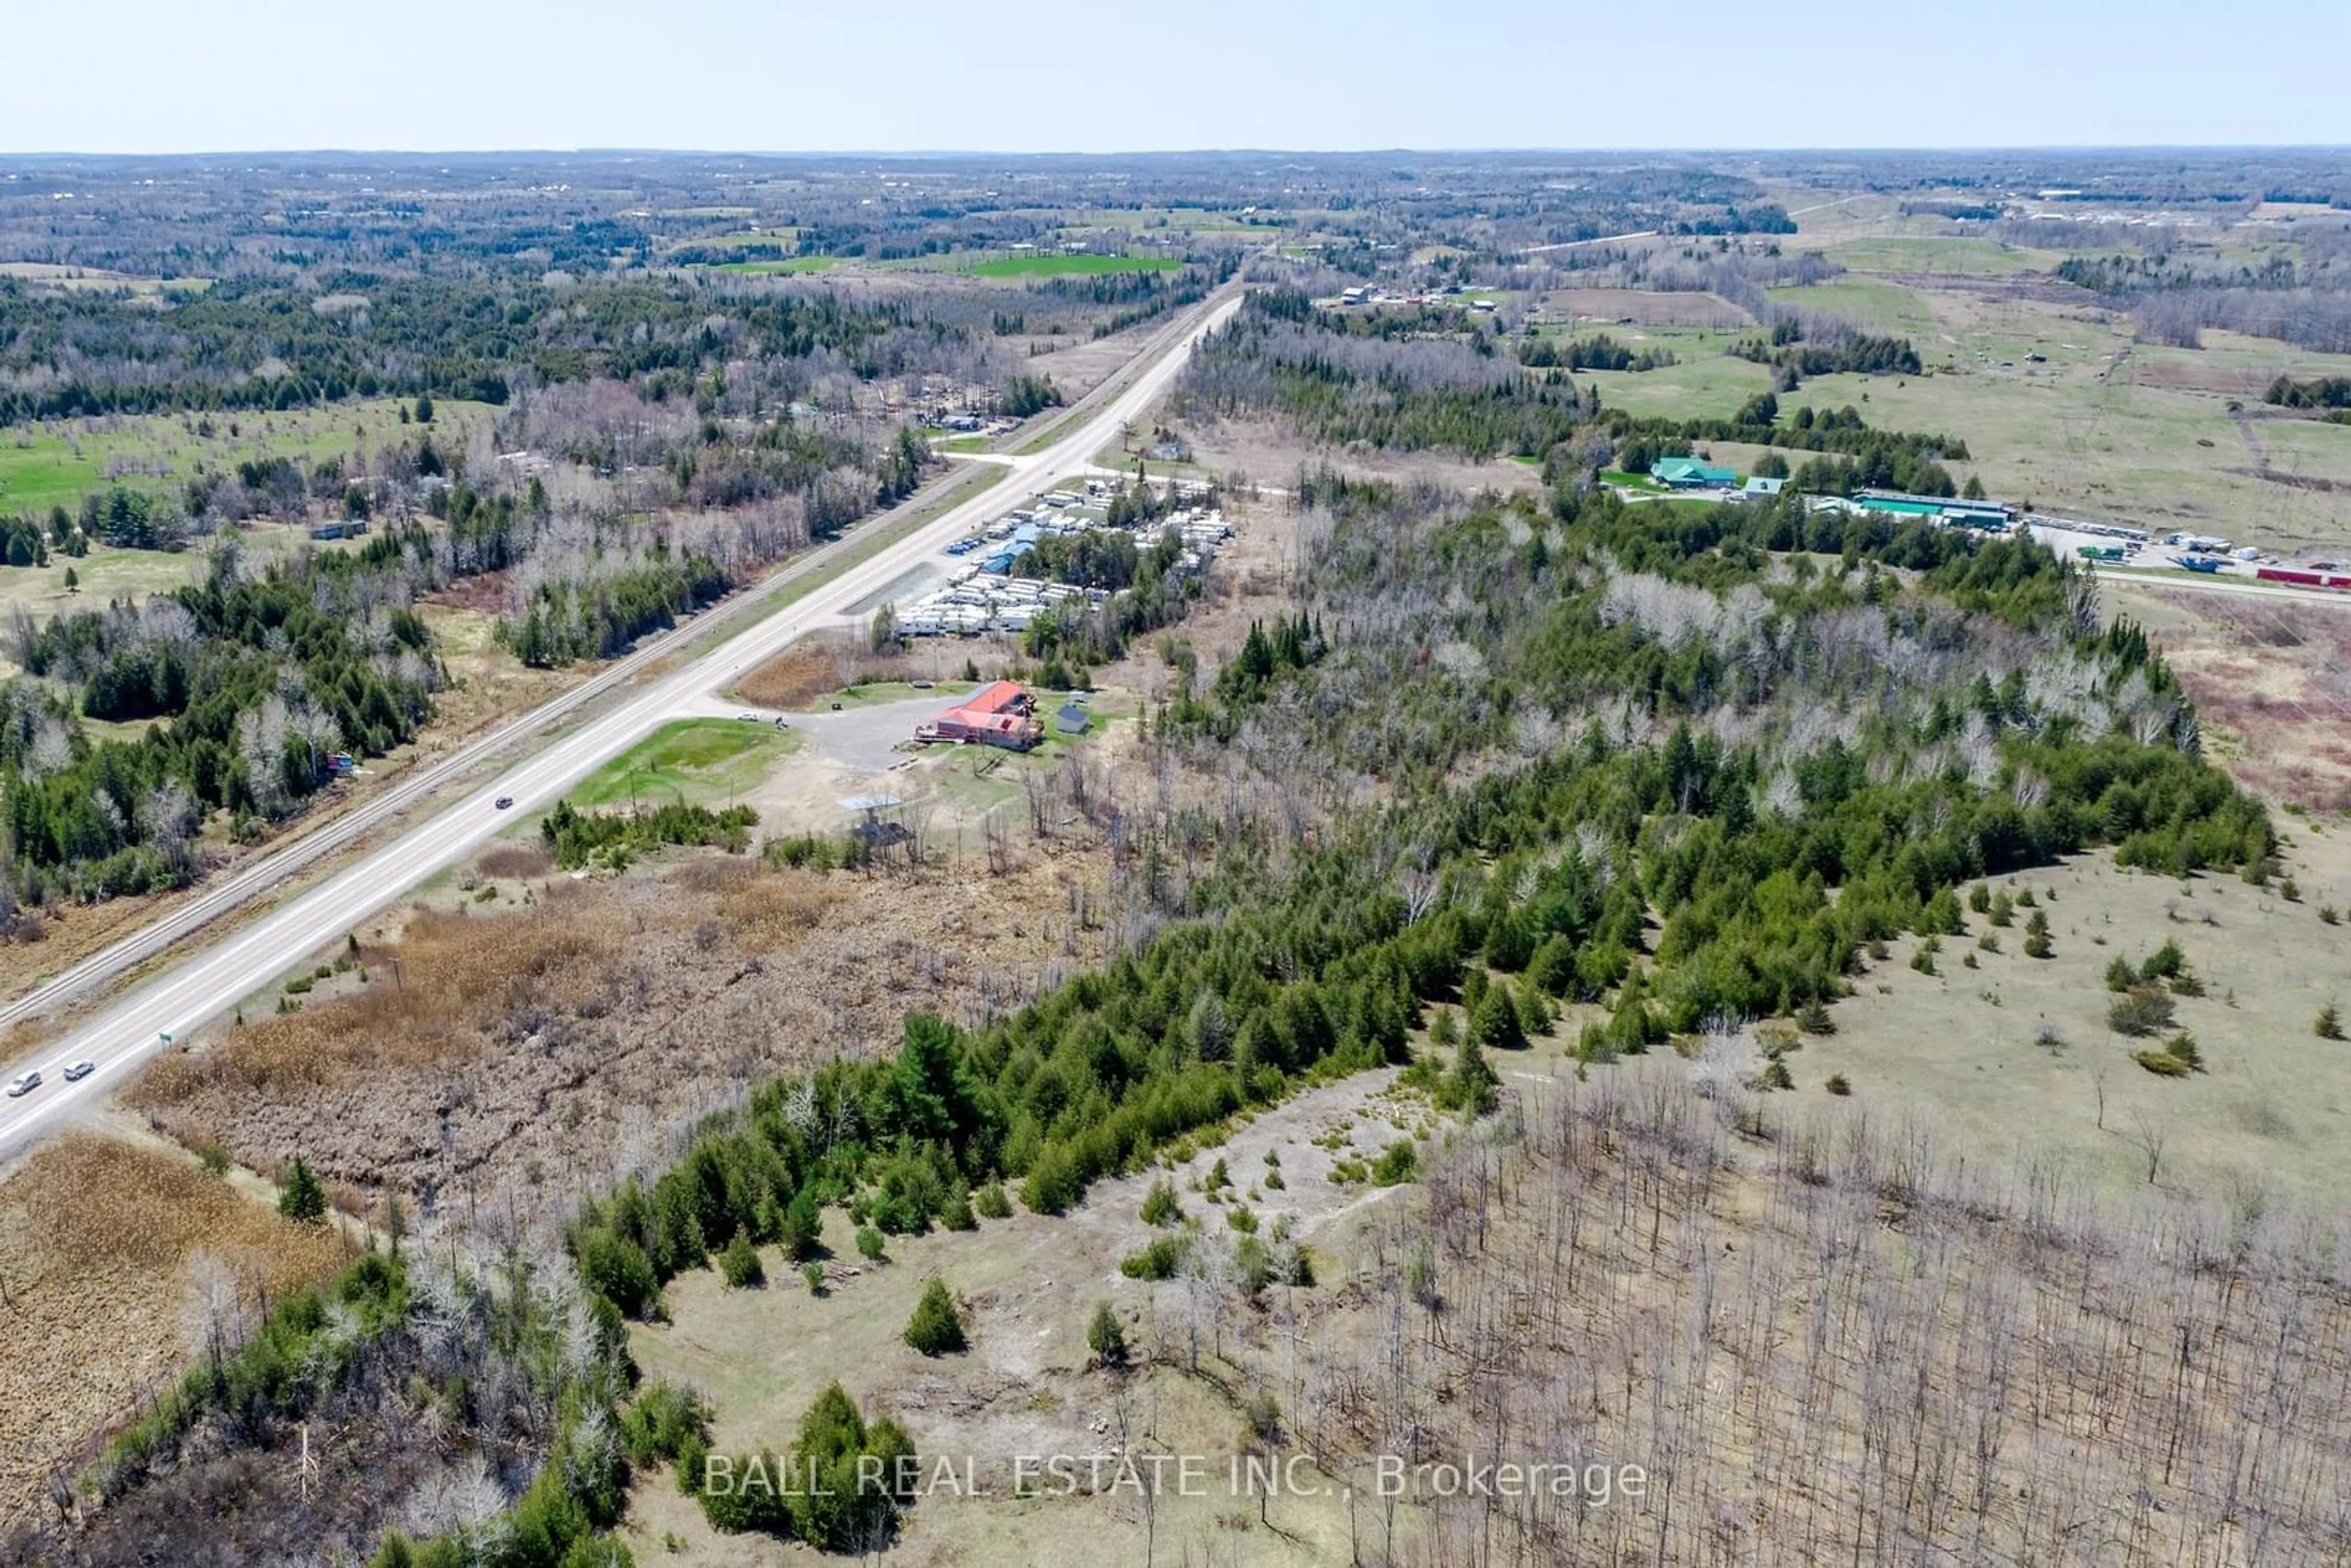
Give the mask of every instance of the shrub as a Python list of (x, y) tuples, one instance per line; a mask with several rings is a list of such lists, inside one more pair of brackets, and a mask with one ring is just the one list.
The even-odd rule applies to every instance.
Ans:
[(2329, 904), (2323, 904), (2316, 908), (2318, 915), (2322, 922), (2331, 926), (2339, 924), (2341, 915), (2335, 905)]
[(1823, 1087), (1829, 1094), (1840, 1097), (1849, 1096), (1852, 1092), (1850, 1082), (1844, 1074), (1832, 1074), (1825, 1082)]
[(2175, 940), (2168, 939), (2139, 966), (2138, 977), (2143, 981), (2171, 980), (2186, 970), (2186, 956)]
[(2106, 989), (2118, 994), (2126, 994), (2137, 982), (2137, 976), (2129, 961), (2119, 955), (2111, 959), (2105, 972), (2104, 978)]
[(1380, 1186), (1393, 1186), (1414, 1179), (1419, 1168), (1419, 1158), (1416, 1147), (1410, 1140), (1397, 1140), (1390, 1145), (1372, 1165), (1372, 1179)]
[(641, 1468), (680, 1458), (695, 1438), (707, 1445), (710, 1406), (695, 1389), (657, 1379), (642, 1386), (634, 1398), (620, 1415), (622, 1440), (631, 1463)]
[(1805, 1035), (1827, 1036), (1835, 1033), (1836, 1026), (1827, 1008), (1822, 1000), (1816, 998), (1806, 1003), (1796, 1015), (1797, 1026)]
[[(2053, 948), (2049, 931), (2049, 924), (2045, 913), (2036, 908), (2027, 923), (2027, 939), (2024, 946), (2025, 956), (2037, 959), (2046, 959), (2053, 956)], [(2031, 896), (2029, 891), (2020, 896), (2020, 904), (2029, 903)]]
[(2165, 1052), (2182, 1063), (2191, 1071), (2200, 1072), (2205, 1071), (2199, 1047), (2190, 1033), (2183, 1030), (2167, 1040), (2162, 1048)]
[(812, 1260), (803, 1264), (801, 1275), (811, 1295), (820, 1298), (826, 1294), (825, 1273), (824, 1265), (819, 1261)]
[(2147, 1050), (2136, 1052), (2134, 1059), (2142, 1068), (2158, 1076), (2177, 1078), (2188, 1076), (2191, 1070), (2189, 1064), (2166, 1051), (2160, 1050)]
[(1087, 1331), (1088, 1344), (1096, 1364), (1106, 1368), (1122, 1367), (1127, 1360), (1128, 1348), (1122, 1321), (1111, 1302), (1104, 1301), (1097, 1303)]
[(1009, 1197), (1000, 1182), (990, 1181), (973, 1196), (973, 1208), (978, 1217), (989, 1219), (1008, 1219), (1013, 1212)]
[(2330, 1001), (2317, 1015), (2313, 1027), (2316, 1038), (2340, 1041), (2346, 1038), (2337, 1006)]
[(2108, 1025), (2117, 1033), (2135, 1038), (2152, 1036), (2170, 1027), (2175, 1020), (2176, 1008), (2172, 998), (2160, 988), (2142, 986), (2135, 988), (2113, 1004), (2108, 1012)]
[(882, 1231), (871, 1226), (860, 1227), (856, 1233), (855, 1245), (861, 1256), (870, 1261), (880, 1262), (885, 1259), (885, 1242)]
[(721, 1273), (729, 1288), (743, 1289), (763, 1286), (767, 1281), (758, 1250), (739, 1230), (720, 1254), (718, 1263)]
[(955, 1299), (943, 1281), (935, 1278), (927, 1283), (904, 1333), (904, 1343), (925, 1356), (935, 1357), (965, 1350), (967, 1343), (962, 1318)]
[(1122, 1274), (1129, 1278), (1153, 1281), (1163, 1281), (1175, 1276), (1188, 1250), (1189, 1239), (1181, 1233), (1155, 1237), (1141, 1250), (1123, 1260), (1120, 1266)]
[(216, 1141), (206, 1144), (196, 1153), (200, 1166), (206, 1174), (215, 1176), (225, 1176), (231, 1163), (229, 1152), (225, 1145)]
[(1767, 1062), (1761, 1076), (1762, 1084), (1766, 1090), (1791, 1090), (1794, 1087), (1792, 1074), (1785, 1061), (1777, 1057)]
[(1182, 1209), (1176, 1190), (1172, 1181), (1163, 1178), (1153, 1183), (1141, 1207), (1140, 1217), (1145, 1223), (1158, 1228), (1177, 1223), (1182, 1218)]

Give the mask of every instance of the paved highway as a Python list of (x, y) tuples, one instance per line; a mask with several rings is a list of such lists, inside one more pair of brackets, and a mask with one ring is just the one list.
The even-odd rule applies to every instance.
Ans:
[[(666, 722), (680, 706), (783, 649), (805, 632), (847, 620), (850, 607), (883, 590), (933, 551), (1033, 492), (1090, 471), (1093, 455), (1164, 395), (1200, 336), (1230, 317), (1241, 301), (1236, 283), (1148, 345), (1121, 379), (1079, 405), (1082, 417), (1044, 452), (1011, 459), (1012, 477), (955, 507), (692, 663), (643, 685), (360, 861), (112, 1003), (34, 1058), (7, 1066), (5, 1077), (37, 1069), (45, 1082), (26, 1097), (0, 1100), (0, 1157), (124, 1079), (158, 1049), (255, 993), (313, 950), (336, 941), (436, 872), (463, 860), (529, 810), (550, 806), (595, 768)], [(70, 988), (85, 988), (246, 900), (539, 728), (628, 680), (713, 624), (715, 611), (558, 703), (534, 712), (193, 902), (188, 911), (98, 956), (0, 1013), (0, 1023), (56, 1004)], [(858, 548), (855, 533), (730, 604), (754, 605)], [(87, 1060), (96, 1070), (78, 1082), (63, 1082), (64, 1068)], [(512, 797), (511, 810), (496, 810), (497, 798)]]

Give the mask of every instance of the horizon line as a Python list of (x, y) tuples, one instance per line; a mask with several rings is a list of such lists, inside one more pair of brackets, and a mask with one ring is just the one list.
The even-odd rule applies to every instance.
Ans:
[(1516, 145), (1312, 147), (1165, 147), (1093, 151), (1066, 149), (1018, 152), (982, 148), (912, 148), (778, 149), (630, 146), (417, 148), (410, 147), (293, 147), (98, 152), (58, 149), (0, 152), (0, 162), (52, 160), (104, 161), (306, 158), (309, 159), (407, 158), (746, 158), (788, 160), (851, 159), (930, 161), (980, 158), (1007, 160), (1275, 157), (1485, 156), (1535, 157), (1701, 157), (1820, 155), (1856, 156), (2051, 153), (2262, 152), (2351, 154), (2351, 142), (2019, 142), (2011, 143), (1853, 146), (1805, 145), (1556, 146)]

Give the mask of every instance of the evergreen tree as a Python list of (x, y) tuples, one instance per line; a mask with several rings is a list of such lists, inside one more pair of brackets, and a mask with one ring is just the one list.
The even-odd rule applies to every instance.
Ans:
[(322, 1181), (298, 1153), (293, 1158), (282, 1188), (278, 1205), (281, 1214), (298, 1221), (312, 1223), (323, 1220), (327, 1210), (327, 1197)]
[(1097, 1304), (1088, 1328), (1088, 1344), (1096, 1363), (1107, 1369), (1124, 1365), (1129, 1353), (1122, 1321), (1111, 1302), (1104, 1301)]
[(967, 1342), (963, 1322), (956, 1301), (943, 1281), (935, 1278), (927, 1283), (903, 1336), (907, 1344), (926, 1357), (935, 1357), (966, 1349)]

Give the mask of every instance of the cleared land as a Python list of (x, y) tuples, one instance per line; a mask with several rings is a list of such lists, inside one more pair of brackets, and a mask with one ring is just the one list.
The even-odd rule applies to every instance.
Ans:
[(608, 763), (572, 791), (569, 799), (580, 807), (594, 807), (626, 801), (704, 803), (733, 798), (757, 786), (776, 761), (797, 747), (797, 737), (768, 724), (699, 717), (671, 723)]
[(310, 462), (430, 435), (443, 447), (462, 452), (468, 430), (487, 424), (498, 413), (491, 405), (459, 401), (435, 402), (435, 421), (429, 425), (402, 424), (399, 414), (411, 400), (381, 398), (326, 408), (277, 412), (227, 412), (204, 414), (115, 415), (48, 422), (0, 434), (0, 512), (44, 512), (56, 504), (76, 511), (83, 496), (116, 485), (149, 491), (190, 479), (202, 470), (232, 471), (241, 462), (281, 455)]
[(1647, 326), (1707, 328), (1723, 331), (1754, 325), (1750, 313), (1714, 294), (1607, 287), (1557, 289), (1542, 297), (1539, 305), (1550, 315), (1580, 322), (1634, 323)]
[[(2351, 980), (2342, 965), (2343, 928), (2322, 920), (2321, 907), (2351, 907), (2351, 832), (2281, 820), (2301, 902), (2225, 877), (2178, 882), (2117, 870), (2104, 854), (1989, 884), (1996, 891), (2033, 890), (2051, 923), (2054, 956), (2040, 961), (2022, 955), (2024, 910), (2006, 930), (1970, 912), (1967, 936), (1941, 937), (1933, 976), (1910, 967), (1922, 939), (1906, 936), (1855, 978), (1855, 994), (1834, 1008), (1834, 1035), (1807, 1039), (1790, 1060), (1800, 1092), (1814, 1095), (1832, 1074), (1847, 1077), (1856, 1103), (1896, 1116), (1932, 1119), (1944, 1139), (1999, 1166), (2055, 1158), (2115, 1190), (2147, 1185), (2148, 1136), (2163, 1145), (2157, 1181), (2195, 1193), (2282, 1193), (2312, 1204), (2351, 1198), (2351, 1174), (2341, 1155), (2351, 1124), (2351, 1047), (2314, 1037), (2314, 1019), (2327, 1004), (2351, 1008)], [(2137, 966), (2168, 941), (2178, 943), (2204, 994), (2176, 998), (2177, 1021), (2151, 1037), (2129, 1038), (2111, 1029), (2105, 969), (2117, 957)], [(2206, 1070), (2179, 1078), (2157, 1077), (2134, 1059), (2181, 1029), (2198, 1042)]]
[(977, 263), (968, 269), (977, 277), (1002, 278), (1097, 276), (1135, 272), (1169, 272), (1181, 270), (1181, 261), (1165, 257), (1128, 256), (1079, 255), (1044, 255), (1016, 256)]

